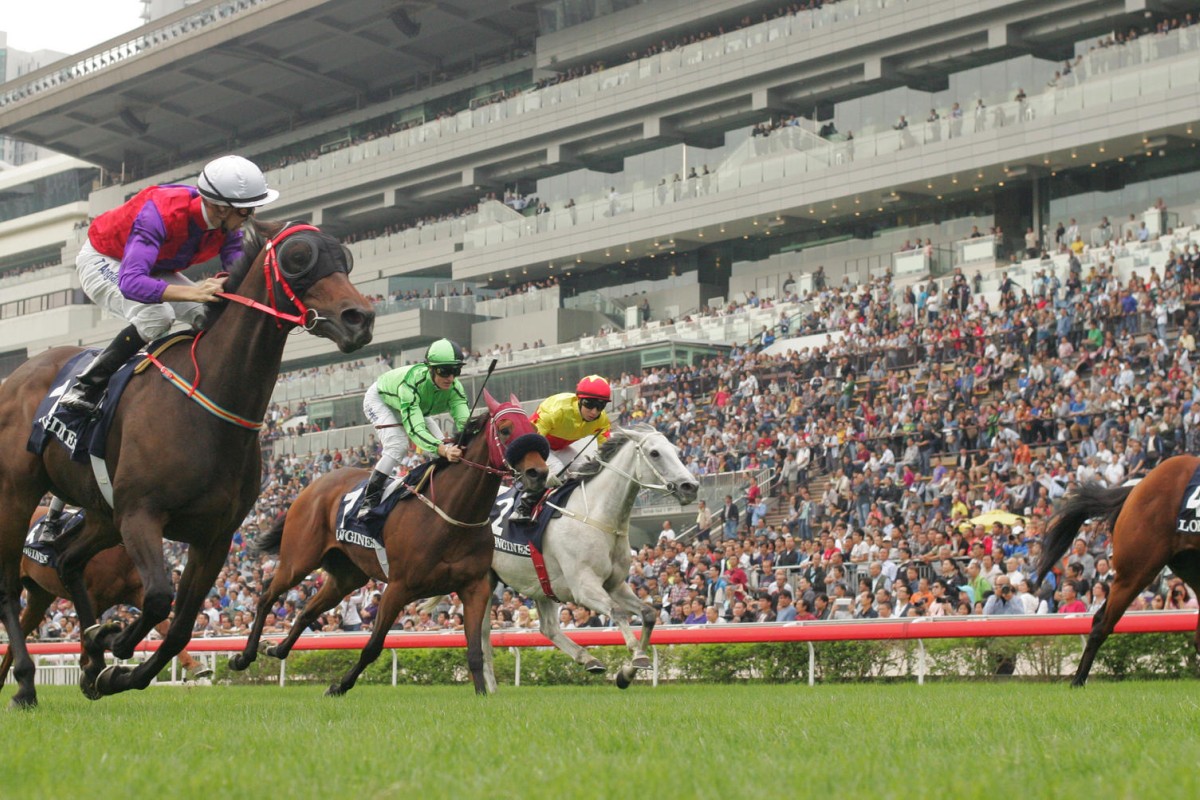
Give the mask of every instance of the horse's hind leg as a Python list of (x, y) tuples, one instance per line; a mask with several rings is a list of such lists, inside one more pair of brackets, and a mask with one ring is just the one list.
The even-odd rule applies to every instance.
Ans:
[(362, 672), (379, 657), (382, 651), (385, 638), (391, 626), (395, 621), (405, 604), (415, 599), (411, 591), (399, 579), (388, 583), (383, 595), (374, 623), (374, 627), (366, 645), (360, 654), (358, 662), (337, 682), (331, 685), (325, 693), (329, 696), (340, 696), (352, 689)]
[[(647, 653), (653, 629), (657, 621), (657, 616), (654, 609), (640, 600), (627, 583), (623, 581), (613, 587), (610, 595), (615, 609), (623, 610), (631, 622), (633, 615), (639, 616), (642, 621), (641, 637), (634, 645), (631, 633), (625, 637), (633, 656), (633, 666), (639, 669), (647, 669), (652, 667)], [(627, 617), (621, 615), (613, 614), (619, 628)], [(626, 629), (622, 628), (623, 635)]]
[(280, 659), (285, 659), (301, 635), (324, 613), (335, 606), (348, 594), (364, 585), (369, 578), (366, 574), (343, 559), (345, 563), (327, 564), (326, 569), (328, 578), (294, 621), (286, 637), (280, 642), (264, 650), (266, 655)]
[[(23, 638), (27, 639), (37, 628), (54, 599), (54, 595), (31, 581), (31, 585), (26, 588), (26, 604), (20, 615), (20, 623)], [(13, 654), (10, 648), (5, 654), (0, 664), (0, 688), (2, 688), (13, 662)]]
[(558, 605), (547, 597), (539, 597), (534, 600), (538, 610), (540, 632), (558, 648), (591, 673), (604, 673), (606, 669), (605, 664), (595, 657), (584, 647), (576, 643), (563, 633), (559, 624)]
[[(127, 554), (135, 566), (142, 581), (144, 594), (139, 616), (111, 641), (111, 649), (115, 657), (122, 659), (131, 658), (135, 648), (155, 626), (169, 617), (172, 609), (173, 588), (166, 569), (163, 553), (163, 517), (142, 510), (126, 515), (121, 521), (120, 527)], [(187, 621), (189, 627), (193, 624), (198, 608)]]
[[(491, 617), (490, 606), (480, 621), (481, 634), (481, 648), (483, 659), (483, 678), (487, 693), (495, 693), (498, 687), (495, 677), (493, 648), (491, 642)], [(498, 580), (494, 572), (489, 572), (488, 580), (489, 592), (489, 606), (494, 595)]]
[(31, 512), (36, 505), (36, 496), (23, 504), (9, 494), (5, 506), (9, 511), (8, 515), (0, 524), (0, 612), (8, 637), (8, 648), (13, 664), (12, 673), (19, 687), (10, 702), (14, 708), (31, 708), (38, 705), (34, 680), (35, 666), (30, 656), (22, 631), (20, 616), (20, 596), (22, 589), (20, 578), (20, 567), (25, 526), (29, 513), (19, 514), (13, 510), (28, 507)]
[(1098, 651), (1102, 645), (1113, 631), (1118, 621), (1133, 600), (1142, 589), (1151, 582), (1163, 567), (1164, 563), (1145, 562), (1142, 568), (1132, 572), (1119, 572), (1112, 585), (1106, 604), (1096, 612), (1091, 632), (1088, 637), (1085, 649), (1071, 685), (1076, 688), (1084, 686)]

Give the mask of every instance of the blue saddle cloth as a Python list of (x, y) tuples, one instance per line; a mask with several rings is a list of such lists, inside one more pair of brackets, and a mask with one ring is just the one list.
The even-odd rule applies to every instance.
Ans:
[(501, 493), (493, 507), (490, 517), (495, 549), (507, 553), (529, 557), (531, 544), (539, 552), (543, 550), (543, 541), (546, 528), (551, 520), (562, 513), (548, 508), (547, 503), (563, 507), (580, 482), (576, 479), (569, 479), (561, 486), (551, 491), (540, 500), (529, 523), (513, 523), (510, 518), (521, 498), (524, 489), (518, 485)]
[(1191, 477), (1182, 498), (1178, 515), (1177, 532), (1190, 535), (1200, 534), (1200, 466), (1198, 466)]
[(387, 488), (381, 502), (360, 520), (358, 515), (363, 503), (367, 478), (358, 483), (344, 495), (338, 514), (335, 535), (336, 540), (373, 548), (383, 547), (383, 529), (388, 516), (399, 503), (414, 496), (413, 487), (417, 486), (424, 475), (437, 462), (429, 461), (413, 469), (405, 477), (392, 481)]
[(39, 518), (30, 531), (23, 547), (23, 554), (36, 563), (52, 567), (57, 571), (59, 552), (63, 545), (81, 529), (84, 521), (84, 513), (81, 509), (70, 515), (64, 516), (62, 531), (52, 542), (37, 541), (41, 530), (40, 521), (44, 518)]
[[(99, 351), (93, 349), (80, 352), (63, 365), (37, 409), (27, 447), (30, 452), (40, 456), (50, 441), (59, 441), (70, 453), (72, 460), (86, 463), (90, 454), (102, 459), (106, 455), (107, 435), (122, 394), (145, 355), (140, 352), (125, 363), (110, 379), (100, 406), (100, 413), (95, 417), (61, 408), (58, 403), (78, 374), (89, 365)], [(181, 335), (177, 333), (146, 346), (151, 352), (161, 341)]]

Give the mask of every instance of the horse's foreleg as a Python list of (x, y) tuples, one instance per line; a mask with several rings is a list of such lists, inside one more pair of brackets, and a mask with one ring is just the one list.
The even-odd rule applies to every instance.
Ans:
[(606, 671), (605, 664), (595, 657), (584, 647), (576, 643), (563, 633), (560, 627), (558, 605), (547, 597), (540, 597), (535, 599), (538, 611), (540, 632), (558, 648), (589, 672), (598, 674)]
[[(111, 649), (115, 658), (126, 659), (132, 657), (135, 648), (155, 626), (169, 617), (172, 605), (173, 587), (167, 571), (163, 554), (163, 516), (143, 511), (129, 514), (120, 521), (127, 554), (137, 570), (142, 582), (144, 594), (139, 614), (132, 624), (119, 633), (111, 643)], [(194, 623), (195, 611), (187, 621), (189, 627)]]
[[(97, 678), (96, 687), (101, 695), (109, 695), (133, 689), (144, 689), (178, 653), (182, 651), (190, 639), (195, 620), (228, 554), (231, 536), (220, 536), (205, 549), (190, 548), (190, 557), (181, 578), (175, 604), (175, 614), (161, 644), (142, 664), (131, 670), (122, 667), (110, 666)], [(147, 584), (146, 597), (151, 597), (150, 584)], [(136, 565), (138, 559), (131, 553)], [(143, 572), (143, 582), (147, 578)], [(167, 579), (163, 569), (163, 578)]]
[(363, 671), (381, 655), (387, 633), (406, 603), (416, 599), (400, 579), (388, 583), (373, 623), (374, 627), (366, 645), (360, 654), (359, 660), (338, 682), (331, 685), (325, 693), (329, 696), (341, 696), (352, 688)]
[(484, 659), (482, 641), (483, 626), (488, 617), (491, 593), (490, 581), (485, 573), (458, 590), (463, 606), (464, 630), (467, 641), (467, 664), (474, 683), (476, 694), (486, 695), (489, 691), (484, 674)]

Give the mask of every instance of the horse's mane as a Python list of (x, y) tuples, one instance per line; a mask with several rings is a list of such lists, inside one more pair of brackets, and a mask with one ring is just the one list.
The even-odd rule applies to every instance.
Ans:
[(603, 467), (602, 463), (611, 460), (621, 448), (629, 441), (635, 439), (634, 434), (650, 434), (658, 432), (653, 427), (645, 424), (637, 424), (626, 428), (613, 428), (610, 438), (601, 446), (593, 457), (589, 458), (577, 467), (573, 466), (570, 471), (573, 477), (584, 479), (597, 475)]
[[(242, 256), (229, 267), (229, 276), (225, 288), (227, 292), (235, 293), (248, 274), (250, 268), (267, 242), (288, 223), (265, 221), (261, 221), (252, 217), (243, 228)], [(202, 325), (202, 330), (209, 330), (225, 309), (229, 305), (229, 301), (223, 299), (218, 302), (208, 304)]]

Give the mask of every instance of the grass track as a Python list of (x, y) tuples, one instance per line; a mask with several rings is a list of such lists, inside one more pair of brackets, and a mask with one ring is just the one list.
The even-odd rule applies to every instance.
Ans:
[(0, 798), (77, 798), (443, 798), (797, 798), (1200, 797), (1200, 684), (1191, 681), (1147, 683), (1096, 683), (1079, 692), (1060, 684), (975, 684), (804, 686), (636, 686), (624, 694), (610, 687), (503, 687), (497, 696), (480, 700), (464, 687), (359, 687), (342, 699), (325, 698), (317, 687), (160, 687), (90, 703), (75, 688), (40, 688), (41, 707), (33, 712), (0, 711)]

